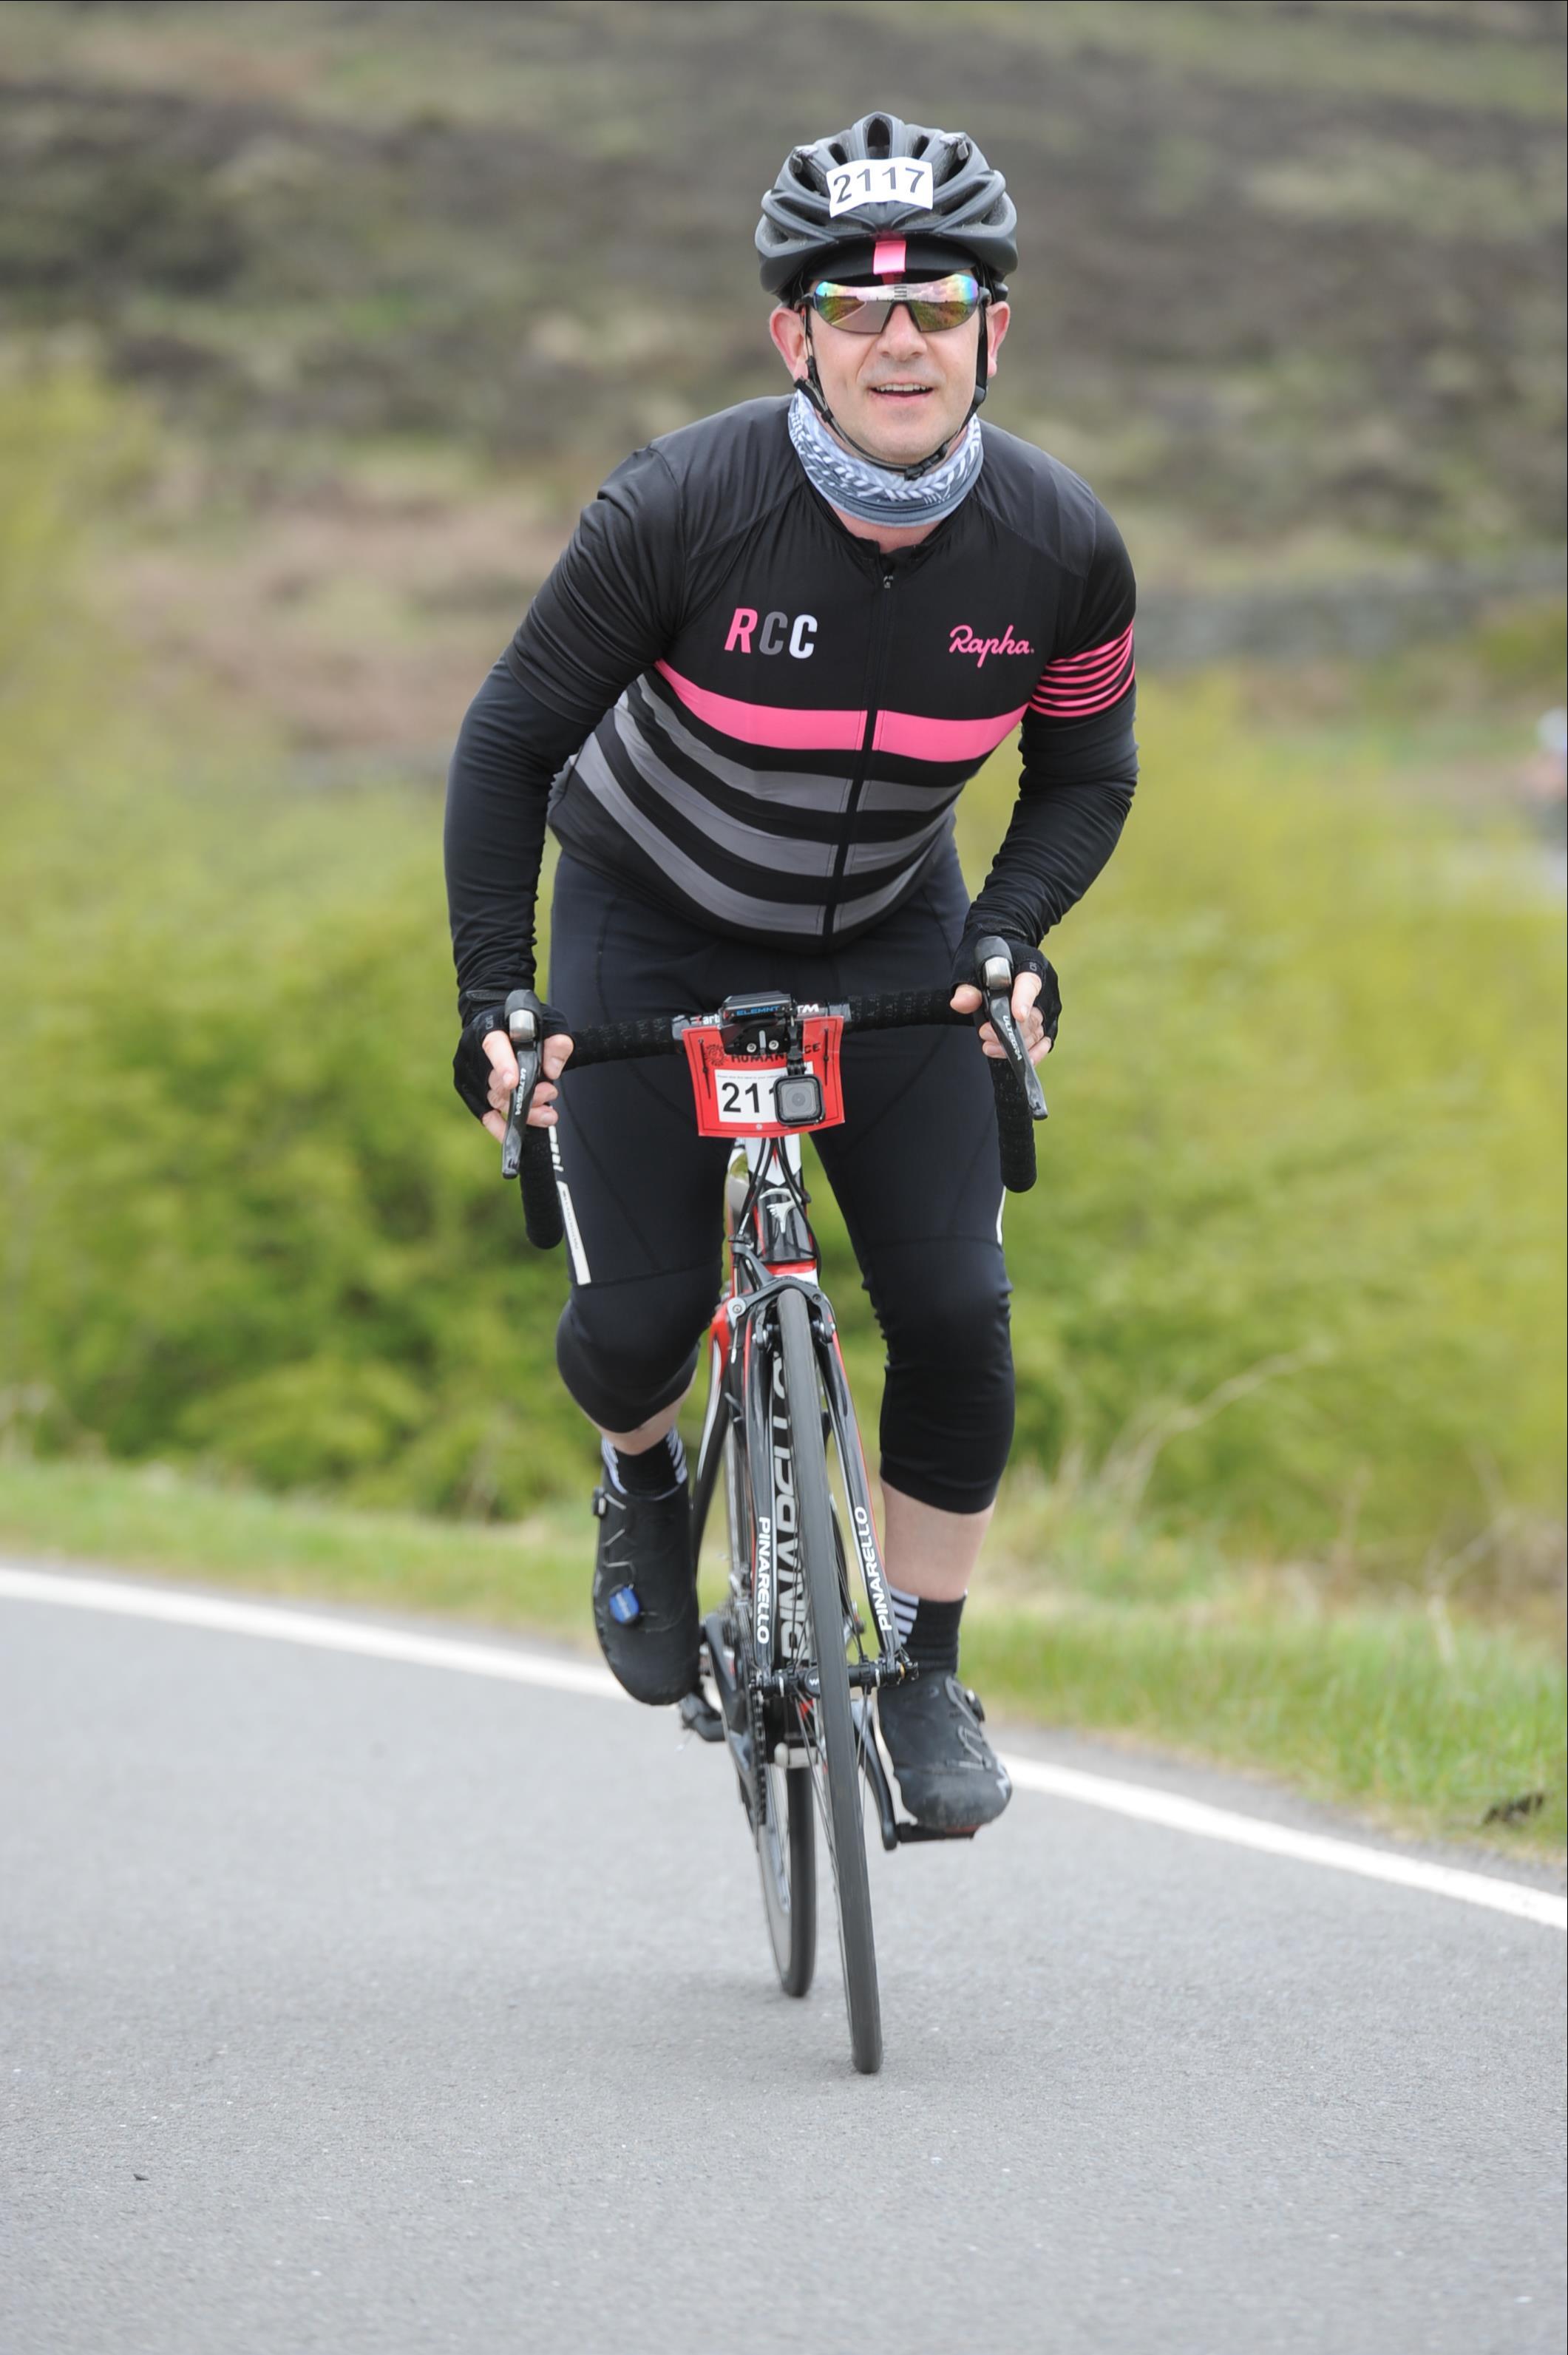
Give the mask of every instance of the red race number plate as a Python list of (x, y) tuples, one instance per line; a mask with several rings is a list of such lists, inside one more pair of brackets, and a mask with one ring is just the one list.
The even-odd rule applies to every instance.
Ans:
[(837, 1016), (808, 1017), (801, 1026), (805, 1071), (820, 1082), (823, 1105), (822, 1118), (806, 1124), (779, 1120), (775, 1084), (788, 1073), (783, 1059), (735, 1054), (725, 1047), (721, 1028), (693, 1023), (681, 1034), (693, 1087), (699, 1132), (705, 1137), (776, 1136), (843, 1124), (844, 1115), (839, 1056), (842, 1019)]

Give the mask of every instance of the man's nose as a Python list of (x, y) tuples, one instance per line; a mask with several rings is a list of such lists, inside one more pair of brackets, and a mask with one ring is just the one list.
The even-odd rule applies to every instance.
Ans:
[(910, 357), (925, 349), (925, 338), (915, 324), (906, 304), (899, 303), (892, 309), (879, 339), (879, 347), (890, 357)]

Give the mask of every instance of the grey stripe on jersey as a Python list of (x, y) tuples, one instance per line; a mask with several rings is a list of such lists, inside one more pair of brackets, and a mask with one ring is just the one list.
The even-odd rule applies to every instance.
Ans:
[(725, 922), (764, 932), (822, 936), (827, 911), (822, 905), (790, 905), (762, 900), (724, 884), (670, 841), (666, 834), (633, 803), (614, 776), (595, 739), (590, 737), (577, 758), (572, 775), (601, 805), (679, 890), (699, 908)]
[[(832, 874), (837, 853), (834, 842), (803, 840), (773, 833), (741, 821), (671, 771), (652, 748), (622, 697), (613, 714), (617, 737), (646, 786), (678, 810), (706, 836), (757, 868), (826, 878)], [(579, 768), (590, 751), (604, 760), (596, 736), (584, 747)]]
[(894, 880), (877, 891), (840, 901), (837, 911), (837, 921), (840, 925), (853, 925), (866, 922), (892, 906), (901, 892), (908, 889), (917, 869), (924, 863), (925, 852), (918, 858), (906, 862)]
[[(753, 867), (795, 874), (827, 878), (832, 875), (840, 852), (837, 843), (796, 838), (741, 821), (669, 769), (640, 729), (624, 697), (613, 713), (617, 738), (648, 788), (683, 814), (703, 834)], [(945, 822), (944, 805), (923, 826), (912, 828), (895, 839), (852, 844), (842, 869), (848, 874), (887, 877), (890, 869), (906, 877), (913, 860), (923, 855)]]
[[(660, 730), (695, 765), (755, 800), (778, 801), (795, 809), (841, 815), (848, 807), (852, 781), (849, 776), (827, 776), (791, 771), (754, 771), (724, 756), (692, 735), (669, 701), (651, 689), (645, 678), (622, 697), (635, 725), (643, 718), (631, 698), (640, 693), (650, 709), (645, 726)], [(942, 813), (953, 805), (975, 769), (971, 768), (951, 784), (936, 786), (868, 777), (863, 783), (859, 804), (860, 811)]]
[[(756, 772), (723, 755), (693, 736), (666, 698), (654, 692), (644, 679), (626, 691), (616, 707), (618, 726), (621, 709), (626, 708), (633, 723), (660, 730), (676, 748), (701, 770), (755, 800), (776, 801), (793, 808), (832, 815), (845, 813), (852, 783), (850, 775), (815, 774), (790, 771)], [(647, 721), (631, 700), (636, 695), (649, 707)]]
[(944, 811), (954, 804), (975, 770), (971, 768), (949, 786), (934, 787), (923, 784), (908, 784), (874, 777), (865, 780), (859, 806), (865, 811), (929, 810)]
[(844, 872), (856, 875), (885, 872), (891, 862), (896, 860), (901, 873), (907, 875), (912, 865), (922, 858), (936, 837), (949, 824), (946, 809), (939, 810), (927, 823), (893, 841), (852, 844), (846, 859)]

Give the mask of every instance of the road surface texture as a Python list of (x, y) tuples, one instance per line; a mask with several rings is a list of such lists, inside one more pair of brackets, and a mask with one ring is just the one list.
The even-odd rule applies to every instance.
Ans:
[[(0, 1599), (0, 1926), (5, 1965), (0, 2335), (4, 2355), (411, 2355), (426, 2350), (1013, 2355), (1522, 2353), (1563, 2345), (1563, 1936), (1552, 1926), (1025, 1792), (978, 1842), (872, 1859), (888, 2060), (877, 2080), (852, 2074), (830, 1926), (811, 1998), (791, 2004), (773, 1982), (752, 1856), (724, 1755), (677, 1739), (673, 1716), (418, 1665), (25, 1600)], [(1215, 1778), (1150, 1776), (1213, 1797)], [(1038, 1757), (1089, 1754), (1036, 1738)]]

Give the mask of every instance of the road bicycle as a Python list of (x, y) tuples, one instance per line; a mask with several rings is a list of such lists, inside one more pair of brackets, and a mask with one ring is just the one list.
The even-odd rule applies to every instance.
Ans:
[[(727, 1281), (708, 1336), (710, 1379), (693, 1492), (693, 1576), (709, 1519), (721, 1515), (727, 1562), (727, 1597), (703, 1622), (699, 1686), (679, 1704), (683, 1723), (704, 1741), (727, 1746), (758, 1859), (768, 1933), (783, 1990), (803, 1998), (814, 1979), (816, 1931), (816, 1829), (829, 1858), (853, 2064), (865, 2074), (881, 2067), (882, 2036), (864, 1824), (868, 1789), (884, 1848), (937, 1837), (899, 1816), (875, 1724), (879, 1689), (916, 1673), (899, 1639), (880, 1550), (868, 1475), (831, 1305), (821, 1286), (801, 1162), (801, 1137), (844, 1117), (839, 1046), (846, 1031), (990, 1021), (1007, 1058), (995, 1062), (1002, 1182), (1022, 1191), (1035, 1182), (1033, 1121), (1045, 1116), (1044, 1095), (1009, 1008), (1013, 973), (1004, 943), (989, 940), (976, 959), (986, 1002), (977, 1017), (954, 1015), (943, 991), (817, 1005), (763, 992), (730, 997), (715, 1013), (572, 1029), (573, 1053), (562, 1080), (592, 1064), (685, 1052), (699, 1131), (735, 1146), (725, 1190)], [(538, 1000), (517, 991), (505, 1008), (519, 1071), (503, 1146), (503, 1174), (521, 1178), (528, 1237), (543, 1248), (558, 1243), (572, 1215), (555, 1133), (525, 1125), (542, 1051)]]

